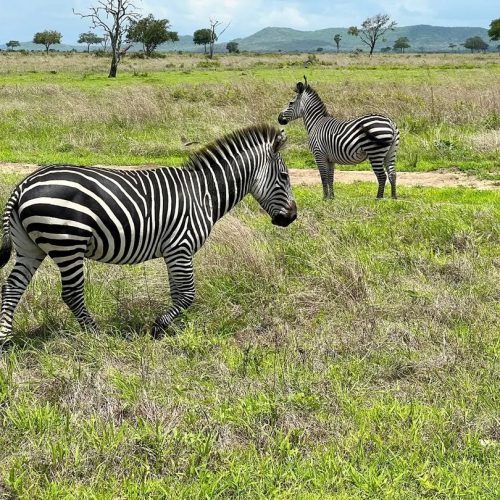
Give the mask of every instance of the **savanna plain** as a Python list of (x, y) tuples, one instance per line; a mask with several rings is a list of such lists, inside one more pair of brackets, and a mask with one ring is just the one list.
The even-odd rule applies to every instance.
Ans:
[[(250, 197), (220, 222), (195, 259), (197, 299), (177, 323), (178, 333), (157, 342), (149, 337), (149, 327), (168, 302), (168, 283), (163, 261), (124, 267), (89, 262), (86, 267), (86, 299), (101, 328), (98, 334), (82, 332), (60, 298), (59, 275), (48, 259), (40, 268), (16, 313), (14, 345), (0, 356), (0, 497), (13, 498), (499, 498), (500, 374), (499, 360), (500, 196), (498, 189), (399, 187), (399, 199), (375, 201), (376, 181), (369, 183), (337, 184), (335, 201), (323, 202), (321, 186), (293, 186), (300, 218), (286, 229), (276, 228)], [(500, 181), (500, 58), (498, 54), (395, 55), (297, 54), (219, 56), (212, 62), (199, 55), (179, 54), (148, 60), (126, 56), (115, 80), (106, 79), (108, 59), (85, 54), (4, 54), (0, 54), (0, 162), (41, 164), (59, 162), (87, 165), (180, 165), (193, 149), (230, 131), (259, 122), (276, 123), (277, 115), (293, 95), (292, 87), (305, 73), (333, 115), (343, 119), (372, 111), (390, 114), (402, 132), (398, 171), (459, 170), (492, 182)], [(302, 123), (293, 123), (286, 127), (290, 142), (283, 155), (290, 168), (314, 167)], [(2, 207), (22, 175), (0, 165), (0, 200)], [(11, 267), (0, 270), (0, 284)]]

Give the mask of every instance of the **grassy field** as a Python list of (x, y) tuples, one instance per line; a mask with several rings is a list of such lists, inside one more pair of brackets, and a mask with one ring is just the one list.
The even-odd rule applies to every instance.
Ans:
[[(222, 221), (196, 258), (197, 300), (183, 317), (184, 332), (156, 343), (146, 333), (154, 317), (164, 309), (169, 290), (161, 261), (126, 268), (87, 263), (87, 301), (103, 330), (94, 336), (81, 332), (59, 297), (59, 280), (53, 264), (44, 263), (17, 312), (15, 346), (0, 359), (0, 496), (8, 498), (442, 498), (497, 498), (500, 494), (499, 459), (500, 425), (499, 335), (500, 199), (498, 192), (456, 188), (444, 189), (400, 188), (400, 200), (373, 201), (373, 184), (339, 185), (335, 202), (323, 203), (320, 187), (294, 189), (300, 211), (298, 221), (286, 229), (275, 228), (250, 198)], [(0, 201), (2, 205), (19, 177), (0, 175)], [(7, 269), (0, 271), (0, 282), (5, 279)]]
[[(366, 56), (324, 54), (317, 55), (220, 56), (213, 62), (201, 55), (173, 54), (163, 59), (146, 60), (127, 58), (122, 62), (116, 81), (106, 78), (109, 60), (85, 54), (18, 54), (2, 53), (0, 57), (0, 158), (4, 161), (41, 163), (66, 162), (81, 164), (178, 164), (189, 153), (183, 145), (184, 138), (205, 143), (224, 133), (247, 125), (264, 122), (275, 123), (279, 112), (293, 95), (291, 88), (305, 73), (323, 97), (331, 113), (342, 119), (370, 112), (383, 112), (394, 118), (402, 132), (398, 169), (403, 170), (430, 170), (455, 167), (490, 179), (500, 179), (499, 153), (500, 149), (500, 59), (498, 54), (427, 55), (423, 54)], [(314, 166), (302, 122), (286, 127), (291, 139), (286, 155), (289, 165), (295, 167)], [(355, 168), (370, 168), (365, 163)]]

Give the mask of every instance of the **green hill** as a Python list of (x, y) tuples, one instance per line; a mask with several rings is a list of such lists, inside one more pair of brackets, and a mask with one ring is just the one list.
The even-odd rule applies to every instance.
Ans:
[[(347, 35), (347, 28), (330, 28), (313, 31), (301, 31), (288, 28), (280, 28), (268, 27), (248, 37), (236, 39), (240, 46), (240, 50), (271, 52), (314, 51), (320, 47), (327, 51), (335, 51), (336, 47), (333, 38), (337, 33), (341, 35), (340, 51), (350, 51), (360, 48), (366, 49), (358, 37)], [(479, 36), (488, 43), (487, 29), (471, 27), (443, 27), (424, 25), (417, 25), (413, 26), (398, 27), (393, 31), (386, 33), (385, 37), (377, 45), (377, 50), (386, 46), (392, 46), (397, 38), (406, 36), (410, 41), (412, 51), (448, 51), (450, 42), (458, 45), (464, 42), (468, 37)]]

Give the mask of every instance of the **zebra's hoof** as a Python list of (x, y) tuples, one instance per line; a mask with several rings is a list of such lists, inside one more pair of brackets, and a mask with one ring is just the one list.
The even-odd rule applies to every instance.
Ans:
[(175, 336), (177, 332), (175, 328), (174, 327), (173, 329), (171, 325), (163, 325), (159, 322), (155, 322), (151, 330), (151, 337), (157, 340), (160, 340), (166, 336), (171, 336), (169, 337)]

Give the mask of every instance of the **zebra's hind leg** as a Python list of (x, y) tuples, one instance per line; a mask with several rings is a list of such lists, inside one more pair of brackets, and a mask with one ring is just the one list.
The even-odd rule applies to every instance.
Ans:
[(372, 168), (377, 178), (378, 183), (377, 198), (378, 200), (384, 197), (385, 186), (387, 179), (387, 175), (384, 169), (383, 160), (375, 159), (370, 160)]
[(33, 246), (34, 255), (29, 256), (17, 254), (15, 264), (10, 274), (2, 288), (2, 299), (0, 323), (0, 347), (9, 340), (12, 334), (12, 327), (14, 311), (37, 269), (45, 258), (46, 254), (37, 247)]
[(193, 266), (191, 252), (183, 249), (182, 251), (174, 252), (165, 257), (165, 261), (168, 271), (172, 304), (165, 313), (156, 319), (152, 331), (153, 338), (159, 338), (163, 337), (174, 320), (181, 312), (192, 304), (195, 294)]
[(388, 167), (388, 176), (391, 186), (391, 195), (392, 199), (397, 199), (396, 182), (396, 172), (393, 165)]
[(62, 291), (61, 295), (63, 300), (73, 313), (82, 328), (87, 330), (96, 331), (97, 325), (85, 306), (84, 289), (84, 270), (83, 266), (84, 252), (82, 251), (77, 253), (64, 251), (53, 251), (48, 253), (57, 265), (59, 269), (61, 276)]

